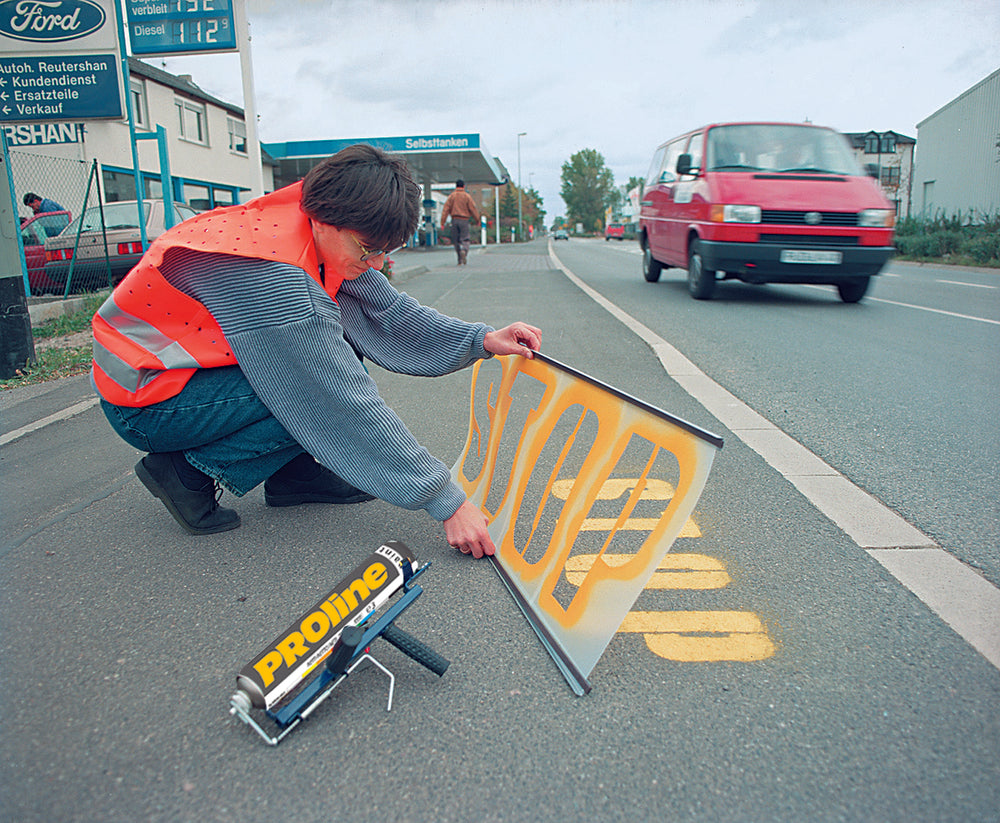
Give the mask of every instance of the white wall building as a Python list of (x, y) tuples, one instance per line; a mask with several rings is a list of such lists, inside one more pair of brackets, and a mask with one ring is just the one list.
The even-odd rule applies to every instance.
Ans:
[[(188, 75), (176, 76), (130, 56), (130, 91), (137, 134), (154, 134), (158, 125), (165, 129), (173, 198), (201, 210), (248, 200), (253, 178), (246, 141), (246, 127), (243, 110), (203, 92)], [(106, 202), (135, 199), (133, 164), (127, 121), (92, 121), (84, 123), (50, 123), (5, 125), (19, 205), (27, 190), (53, 199), (76, 214), (82, 206), (91, 164), (96, 159), (100, 171), (101, 187)], [(137, 140), (139, 161), (146, 197), (163, 197), (158, 141), (154, 139)], [(273, 162), (264, 157), (264, 191), (273, 190)], [(20, 213), (31, 214), (25, 206)]]
[(917, 154), (914, 191), (914, 211), (929, 219), (939, 216), (971, 215), (973, 220), (1000, 214), (1000, 68), (983, 80), (917, 124), (919, 148)]
[(881, 132), (871, 131), (863, 133), (850, 133), (846, 135), (850, 141), (856, 157), (863, 166), (874, 166), (881, 190), (888, 200), (895, 205), (897, 218), (904, 218), (910, 215), (912, 207), (912, 185), (916, 139), (891, 131)]

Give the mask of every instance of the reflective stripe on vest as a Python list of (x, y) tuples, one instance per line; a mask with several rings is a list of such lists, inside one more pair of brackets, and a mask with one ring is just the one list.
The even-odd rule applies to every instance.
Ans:
[(139, 407), (158, 403), (179, 393), (196, 370), (237, 364), (221, 329), (204, 305), (170, 285), (158, 268), (167, 249), (181, 247), (208, 253), (219, 253), (286, 263), (305, 270), (334, 300), (341, 279), (321, 276), (309, 221), (299, 207), (301, 182), (239, 206), (217, 209), (192, 218), (160, 236), (94, 316), (94, 379), (101, 397), (115, 405)]

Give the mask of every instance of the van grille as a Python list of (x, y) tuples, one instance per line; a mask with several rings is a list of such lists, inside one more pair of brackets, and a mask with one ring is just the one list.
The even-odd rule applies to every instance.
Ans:
[(759, 237), (760, 241), (778, 244), (785, 246), (855, 246), (859, 244), (858, 236), (834, 235), (801, 235), (775, 234), (761, 233)]
[[(857, 214), (853, 212), (844, 213), (840, 212), (815, 212), (784, 210), (766, 210), (761, 211), (761, 223), (770, 224), (801, 225), (846, 226), (857, 226)], [(815, 213), (821, 214), (821, 221), (817, 223), (808, 223), (805, 215)]]

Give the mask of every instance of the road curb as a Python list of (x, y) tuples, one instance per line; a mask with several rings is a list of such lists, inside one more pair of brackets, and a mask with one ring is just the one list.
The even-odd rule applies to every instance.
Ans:
[(31, 325), (35, 326), (81, 310), (85, 304), (88, 297), (77, 297), (66, 299), (55, 297), (51, 298), (30, 298), (28, 308)]
[(413, 277), (429, 272), (430, 268), (425, 265), (421, 265), (407, 269), (395, 271), (390, 279), (390, 283), (394, 285), (404, 282)]

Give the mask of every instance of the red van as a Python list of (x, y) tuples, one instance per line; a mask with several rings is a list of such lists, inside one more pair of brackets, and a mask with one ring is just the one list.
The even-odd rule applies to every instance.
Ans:
[(831, 129), (808, 124), (745, 122), (712, 124), (680, 136), (661, 145), (655, 153), (642, 195), (638, 239), (643, 252), (643, 270), (646, 281), (657, 282), (663, 268), (686, 267), (689, 293), (697, 299), (710, 299), (719, 280), (736, 279), (749, 283), (806, 283), (835, 285), (843, 302), (855, 303), (865, 295), (872, 275), (876, 275), (895, 252), (892, 242), (895, 212), (874, 181), (862, 171), (844, 136)]

